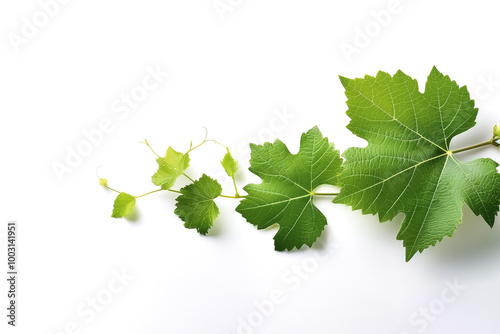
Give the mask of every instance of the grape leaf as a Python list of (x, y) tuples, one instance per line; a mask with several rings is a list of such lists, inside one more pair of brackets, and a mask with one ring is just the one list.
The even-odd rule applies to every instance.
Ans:
[(229, 177), (233, 177), (235, 174), (237, 170), (238, 166), (238, 162), (234, 160), (234, 159), (228, 149), (228, 151), (221, 162), (221, 164)]
[(188, 154), (184, 154), (176, 151), (170, 146), (167, 150), (165, 157), (158, 158), (156, 160), (159, 166), (158, 170), (152, 177), (152, 181), (155, 185), (160, 186), (165, 190), (171, 188), (174, 184), (177, 178), (184, 173), (185, 170), (189, 167), (189, 163), (190, 159)]
[(108, 183), (107, 179), (103, 178), (99, 178), (99, 185), (105, 187), (107, 187), (108, 184), (107, 181)]
[(186, 186), (180, 189), (182, 194), (176, 198), (176, 208), (174, 212), (185, 222), (184, 226), (191, 229), (196, 228), (199, 233), (205, 235), (212, 226), (215, 219), (219, 215), (219, 210), (214, 201), (214, 199), (221, 195), (222, 189), (219, 183), (215, 180), (204, 174), (201, 178)]
[(363, 214), (377, 214), (381, 222), (391, 220), (400, 212), (405, 214), (397, 239), (402, 240), (406, 250), (406, 261), (410, 260), (417, 251), (421, 252), (454, 232), (462, 219), (462, 208), (464, 201), (476, 215), (480, 215), (492, 227), (500, 202), (500, 177), (496, 170), (497, 164), (490, 159), (478, 159), (467, 162), (461, 162), (449, 147), (452, 138), (474, 126), (477, 112), (465, 86), (461, 88), (447, 76), (443, 75), (434, 67), (428, 77), (424, 93), (419, 92), (417, 82), (399, 70), (392, 78), (388, 73), (379, 72), (376, 77), (366, 76), (362, 79), (349, 79), (340, 77), (346, 91), (348, 109), (347, 113), (351, 120), (348, 127), (354, 134), (368, 141), (367, 148), (350, 148), (343, 155), (345, 159), (345, 168), (341, 178), (342, 190), (333, 202), (351, 205), (353, 209), (361, 209)]
[(251, 144), (251, 150), (250, 171), (263, 179), (261, 184), (249, 184), (243, 188), (249, 194), (240, 203), (236, 209), (246, 220), (260, 229), (264, 229), (274, 224), (279, 224), (280, 228), (274, 237), (276, 250), (299, 248), (305, 244), (310, 247), (321, 234), (327, 222), (325, 217), (313, 203), (314, 191), (321, 184), (336, 185), (342, 162), (339, 152), (335, 150), (334, 145), (324, 138), (318, 128), (314, 127), (306, 133), (302, 134), (299, 152), (293, 156), (288, 150), (285, 144), (279, 140), (261, 145)]
[(124, 217), (130, 214), (134, 207), (136, 202), (136, 198), (126, 193), (121, 192), (117, 197), (114, 202), (113, 210), (112, 215), (113, 218), (119, 218)]

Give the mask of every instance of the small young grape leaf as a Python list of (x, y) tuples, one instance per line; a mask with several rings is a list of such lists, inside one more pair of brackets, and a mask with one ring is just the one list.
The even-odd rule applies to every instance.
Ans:
[(130, 214), (133, 209), (136, 202), (136, 198), (126, 193), (121, 192), (117, 197), (114, 202), (113, 210), (112, 215), (113, 218), (119, 218), (124, 217)]
[(279, 140), (261, 145), (250, 144), (251, 150), (250, 171), (263, 179), (261, 184), (249, 184), (243, 188), (249, 194), (240, 203), (236, 209), (246, 220), (260, 229), (264, 229), (274, 224), (279, 224), (280, 228), (274, 237), (276, 250), (299, 248), (305, 244), (310, 247), (321, 234), (327, 222), (325, 217), (313, 203), (314, 191), (319, 185), (336, 185), (342, 162), (339, 152), (335, 150), (334, 145), (323, 136), (316, 126), (306, 133), (302, 133), (299, 152), (293, 156), (289, 151), (284, 143)]
[(103, 178), (99, 178), (99, 185), (105, 187), (107, 187), (108, 183), (107, 179)]
[(405, 214), (397, 239), (402, 240), (406, 250), (406, 261), (410, 260), (416, 252), (420, 252), (442, 240), (444, 236), (452, 236), (462, 218), (462, 206), (464, 201), (476, 215), (480, 215), (492, 227), (500, 202), (500, 176), (496, 171), (497, 163), (489, 159), (478, 159), (467, 162), (460, 161), (449, 146), (452, 138), (474, 126), (477, 112), (465, 86), (460, 88), (457, 83), (441, 73), (434, 67), (428, 77), (424, 93), (419, 92), (417, 82), (399, 70), (392, 78), (388, 73), (379, 72), (376, 77), (366, 76), (362, 79), (340, 78), (346, 90), (348, 115), (351, 119), (348, 128), (357, 136), (367, 140), (368, 144), (366, 148), (350, 148), (343, 155), (345, 159), (345, 168), (340, 180), (342, 189), (333, 202), (351, 205), (353, 210), (361, 209), (363, 214), (377, 214), (381, 222), (391, 220), (400, 212)]
[(219, 215), (219, 210), (214, 201), (214, 199), (221, 195), (222, 189), (219, 183), (215, 180), (204, 174), (201, 178), (186, 186), (180, 189), (182, 194), (176, 198), (176, 208), (174, 212), (176, 214), (185, 222), (184, 226), (191, 229), (196, 228), (199, 233), (205, 235), (212, 226), (215, 219)]
[(176, 151), (170, 146), (167, 150), (165, 157), (160, 158), (156, 159), (159, 166), (158, 170), (152, 177), (152, 181), (155, 185), (160, 186), (165, 190), (171, 188), (174, 184), (177, 178), (184, 173), (185, 170), (189, 167), (189, 163), (190, 159), (188, 154), (184, 154)]
[(234, 177), (238, 167), (238, 162), (234, 160), (234, 159), (231, 154), (228, 149), (228, 151), (225, 155), (221, 163), (226, 172), (229, 177)]

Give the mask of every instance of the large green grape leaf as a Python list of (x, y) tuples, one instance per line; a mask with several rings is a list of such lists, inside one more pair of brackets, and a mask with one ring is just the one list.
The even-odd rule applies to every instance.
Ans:
[(450, 143), (453, 137), (473, 127), (477, 113), (466, 87), (460, 87), (447, 76), (443, 75), (434, 67), (428, 78), (424, 93), (419, 92), (417, 82), (399, 70), (392, 78), (388, 73), (379, 72), (376, 77), (366, 76), (362, 79), (340, 78), (346, 90), (348, 115), (352, 119), (347, 128), (358, 136), (367, 140), (368, 144), (366, 148), (350, 148), (343, 155), (345, 159), (345, 169), (340, 180), (342, 187), (340, 194), (333, 202), (351, 205), (353, 209), (361, 209), (364, 214), (377, 214), (381, 222), (393, 219), (399, 213), (404, 213), (405, 217), (397, 237), (406, 248), (406, 261), (410, 260), (417, 251), (421, 252), (447, 236), (451, 236), (462, 219), (462, 207), (465, 202), (476, 215), (480, 215), (492, 227), (500, 205), (500, 177), (496, 170), (497, 164), (490, 159), (478, 159), (467, 162), (460, 161), (457, 157), (458, 152), (450, 150)]
[(221, 195), (222, 189), (219, 183), (215, 180), (204, 174), (201, 178), (186, 186), (180, 189), (181, 195), (177, 197), (176, 202), (177, 200), (176, 208), (174, 212), (185, 222), (184, 227), (191, 229), (196, 228), (199, 233), (205, 235), (212, 226), (215, 219), (219, 215), (219, 210), (214, 201), (214, 199)]
[(313, 203), (314, 191), (320, 185), (336, 185), (342, 162), (339, 152), (335, 150), (334, 145), (324, 138), (318, 128), (314, 127), (301, 137), (299, 153), (292, 155), (284, 143), (279, 140), (261, 145), (251, 144), (251, 150), (250, 171), (262, 179), (262, 184), (249, 184), (243, 188), (249, 194), (241, 202), (236, 209), (246, 220), (260, 229), (264, 229), (274, 224), (279, 224), (280, 228), (274, 237), (276, 250), (290, 250), (295, 247), (299, 248), (304, 244), (311, 246), (321, 234), (327, 222), (325, 217)]

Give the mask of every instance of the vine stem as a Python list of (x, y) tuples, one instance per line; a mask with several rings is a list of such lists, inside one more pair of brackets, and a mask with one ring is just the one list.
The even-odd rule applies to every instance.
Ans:
[(204, 127), (205, 131), (205, 136), (202, 142), (199, 144), (193, 147), (189, 147), (191, 148), (184, 154), (187, 154), (194, 150), (194, 149), (198, 148), (207, 142), (212, 142), (221, 146), (227, 149), (227, 147), (221, 143), (215, 140), (211, 139), (207, 139), (208, 135), (208, 131), (206, 127)]
[[(155, 189), (157, 190), (154, 190), (138, 196), (132, 196), (135, 198), (140, 198), (156, 192), (164, 191), (164, 189)], [(220, 197), (235, 199), (247, 198), (243, 195), (237, 195), (233, 196), (227, 195), (220, 195)], [(183, 193), (179, 190), (173, 189), (165, 189), (167, 191), (175, 193), (181, 194)], [(105, 188), (106, 188), (117, 193), (123, 193), (119, 191), (108, 186), (105, 186)]]
[[(500, 144), (495, 141), (500, 138), (495, 136), (489, 140), (484, 142), (447, 152), (447, 154), (455, 154), (490, 145), (492, 145), (496, 147), (500, 147)], [(225, 195), (220, 195), (220, 197), (234, 199), (239, 199), (246, 198), (246, 196), (238, 194), (236, 183), (234, 176), (232, 178), (235, 190), (235, 196)], [(208, 131), (204, 139), (200, 144), (196, 146), (191, 148), (187, 153), (199, 147), (205, 143), (209, 141), (213, 142), (227, 148), (227, 147), (220, 143), (214, 140), (207, 140), (206, 138)], [(312, 192), (311, 195), (316, 196), (338, 196), (340, 193), (328, 193)], [(140, 198), (148, 195), (154, 193), (164, 190), (164, 189), (157, 189), (144, 194), (137, 196), (133, 196), (136, 198)], [(160, 157), (152, 148), (146, 139), (144, 143), (148, 146), (154, 154)], [(170, 189), (166, 189), (168, 191), (180, 194), (182, 194), (181, 190)], [(106, 185), (105, 188), (120, 194), (121, 192)], [(186, 174), (184, 173), (182, 174), (192, 182), (194, 182), (194, 180)]]
[(121, 193), (121, 192), (110, 187), (106, 185), (107, 186), (103, 186), (106, 188), (115, 192), (120, 193)]
[(449, 154), (454, 154), (470, 150), (477, 148), (482, 147), (489, 145), (492, 145), (498, 147), (500, 146), (500, 145), (495, 141), (499, 139), (498, 137), (494, 137), (489, 140), (485, 142), (477, 144), (459, 149), (453, 151), (449, 151)]
[(139, 198), (153, 193), (158, 192), (164, 189), (158, 189), (153, 191), (152, 191), (139, 196), (134, 196), (135, 198)]
[[(455, 150), (451, 151), (447, 151), (447, 154), (455, 154), (490, 145), (492, 145), (496, 147), (500, 147), (500, 144), (495, 141), (500, 138), (495, 136), (487, 141)], [(234, 175), (232, 178), (235, 190), (235, 196), (225, 195), (220, 195), (220, 197), (234, 199), (241, 199), (247, 197), (244, 195), (239, 195), (238, 192)], [(227, 147), (220, 143), (214, 140), (206, 140), (208, 131), (204, 139), (200, 144), (196, 146), (191, 148), (187, 153), (199, 147), (205, 143), (211, 141), (224, 147), (227, 148)], [(316, 196), (338, 196), (340, 193), (328, 193), (312, 192), (311, 195)], [(136, 198), (144, 197), (144, 196), (164, 190), (164, 189), (157, 189), (144, 194), (137, 196), (133, 196)], [(166, 189), (168, 191), (180, 194), (182, 194), (181, 190), (170, 189)], [(120, 194), (121, 192), (106, 185), (105, 188)], [(154, 154), (160, 157), (151, 147), (145, 139), (145, 144), (149, 147)], [(184, 173), (182, 174), (192, 182), (194, 182), (194, 180), (186, 174)]]
[(153, 149), (148, 142), (146, 138), (144, 141), (145, 142), (141, 142), (147, 145), (156, 156), (158, 156), (158, 158), (161, 158)]
[(182, 174), (192, 182), (196, 182), (194, 180), (185, 173)]
[(247, 198), (245, 197), (247, 196), (241, 195), (229, 196), (227, 195), (220, 195), (220, 197), (235, 199)]
[(235, 179), (234, 175), (233, 174), (232, 179), (235, 190), (235, 197), (239, 198), (240, 195), (239, 195)]
[(338, 193), (317, 193), (313, 192), (313, 195), (322, 196), (337, 196), (340, 194)]

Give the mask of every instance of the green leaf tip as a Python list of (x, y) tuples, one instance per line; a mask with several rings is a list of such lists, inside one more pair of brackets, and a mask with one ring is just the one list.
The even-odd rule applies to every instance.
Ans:
[(347, 88), (351, 80), (351, 79), (344, 77), (339, 75), (339, 78), (341, 82), (345, 89), (346, 88)]

